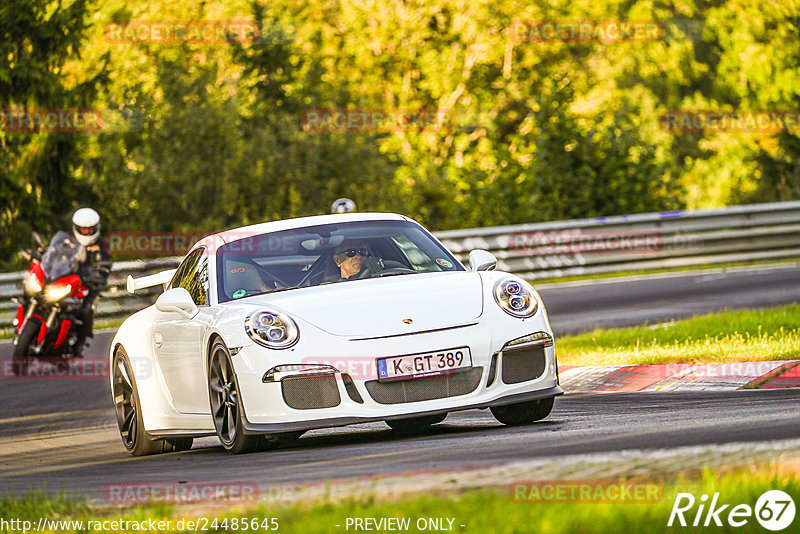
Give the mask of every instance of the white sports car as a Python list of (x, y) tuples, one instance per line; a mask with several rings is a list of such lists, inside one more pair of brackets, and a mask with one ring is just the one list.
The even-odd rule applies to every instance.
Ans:
[(133, 455), (189, 449), (195, 437), (216, 435), (228, 452), (239, 453), (270, 448), (307, 430), (378, 421), (404, 432), (441, 422), (450, 411), (487, 408), (504, 424), (525, 424), (548, 416), (555, 396), (564, 393), (559, 386), (553, 337), (543, 304), (532, 286), (511, 274), (495, 271), (496, 258), (486, 250), (471, 251), (468, 270), (433, 236), (415, 221), (401, 215), (363, 213), (320, 216), (270, 222), (215, 234), (195, 244), (177, 269), (128, 281), (128, 291), (166, 284), (155, 304), (129, 317), (120, 327), (110, 347), (111, 386), (122, 442)]

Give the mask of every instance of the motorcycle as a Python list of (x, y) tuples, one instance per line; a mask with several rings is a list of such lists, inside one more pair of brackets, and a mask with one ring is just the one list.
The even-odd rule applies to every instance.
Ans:
[(47, 361), (57, 366), (68, 365), (68, 360), (77, 356), (78, 327), (83, 323), (77, 315), (90, 291), (82, 283), (78, 272), (85, 249), (78, 244), (71, 235), (59, 231), (45, 248), (39, 235), (34, 233), (37, 249), (19, 253), (31, 264), (23, 279), (23, 297), (19, 304), (15, 321), (17, 329), (12, 359), (12, 372), (19, 376), (28, 374), (29, 366), (33, 360)]

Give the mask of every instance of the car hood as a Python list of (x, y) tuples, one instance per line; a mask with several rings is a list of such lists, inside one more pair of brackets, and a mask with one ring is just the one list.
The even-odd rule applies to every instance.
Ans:
[(415, 274), (337, 283), (310, 288), (305, 288), (253, 297), (266, 306), (275, 305), (296, 318), (307, 322), (333, 335), (359, 339), (400, 335), (457, 326), (476, 321), (481, 316), (483, 308), (483, 290), (481, 278), (477, 273), (459, 271), (455, 272)]

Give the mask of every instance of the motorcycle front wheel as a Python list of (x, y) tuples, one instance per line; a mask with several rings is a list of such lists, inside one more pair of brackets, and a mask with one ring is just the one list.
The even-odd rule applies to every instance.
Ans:
[(30, 361), (29, 354), (30, 347), (35, 343), (41, 327), (41, 320), (36, 317), (30, 317), (26, 322), (15, 343), (12, 359), (12, 373), (17, 376), (23, 376), (28, 374), (28, 369)]

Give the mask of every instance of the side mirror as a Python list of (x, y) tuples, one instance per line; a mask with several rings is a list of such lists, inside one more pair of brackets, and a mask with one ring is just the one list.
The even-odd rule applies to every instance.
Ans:
[(494, 270), (497, 264), (497, 258), (491, 253), (482, 249), (475, 249), (470, 252), (469, 257), (470, 270), (474, 272), (479, 271), (489, 271)]
[(192, 299), (188, 291), (184, 288), (178, 287), (166, 291), (158, 297), (155, 304), (156, 309), (162, 312), (176, 312), (189, 319), (193, 318), (199, 311)]
[(32, 237), (35, 243), (40, 247), (44, 247), (44, 243), (42, 238), (37, 232), (33, 231), (32, 233)]

